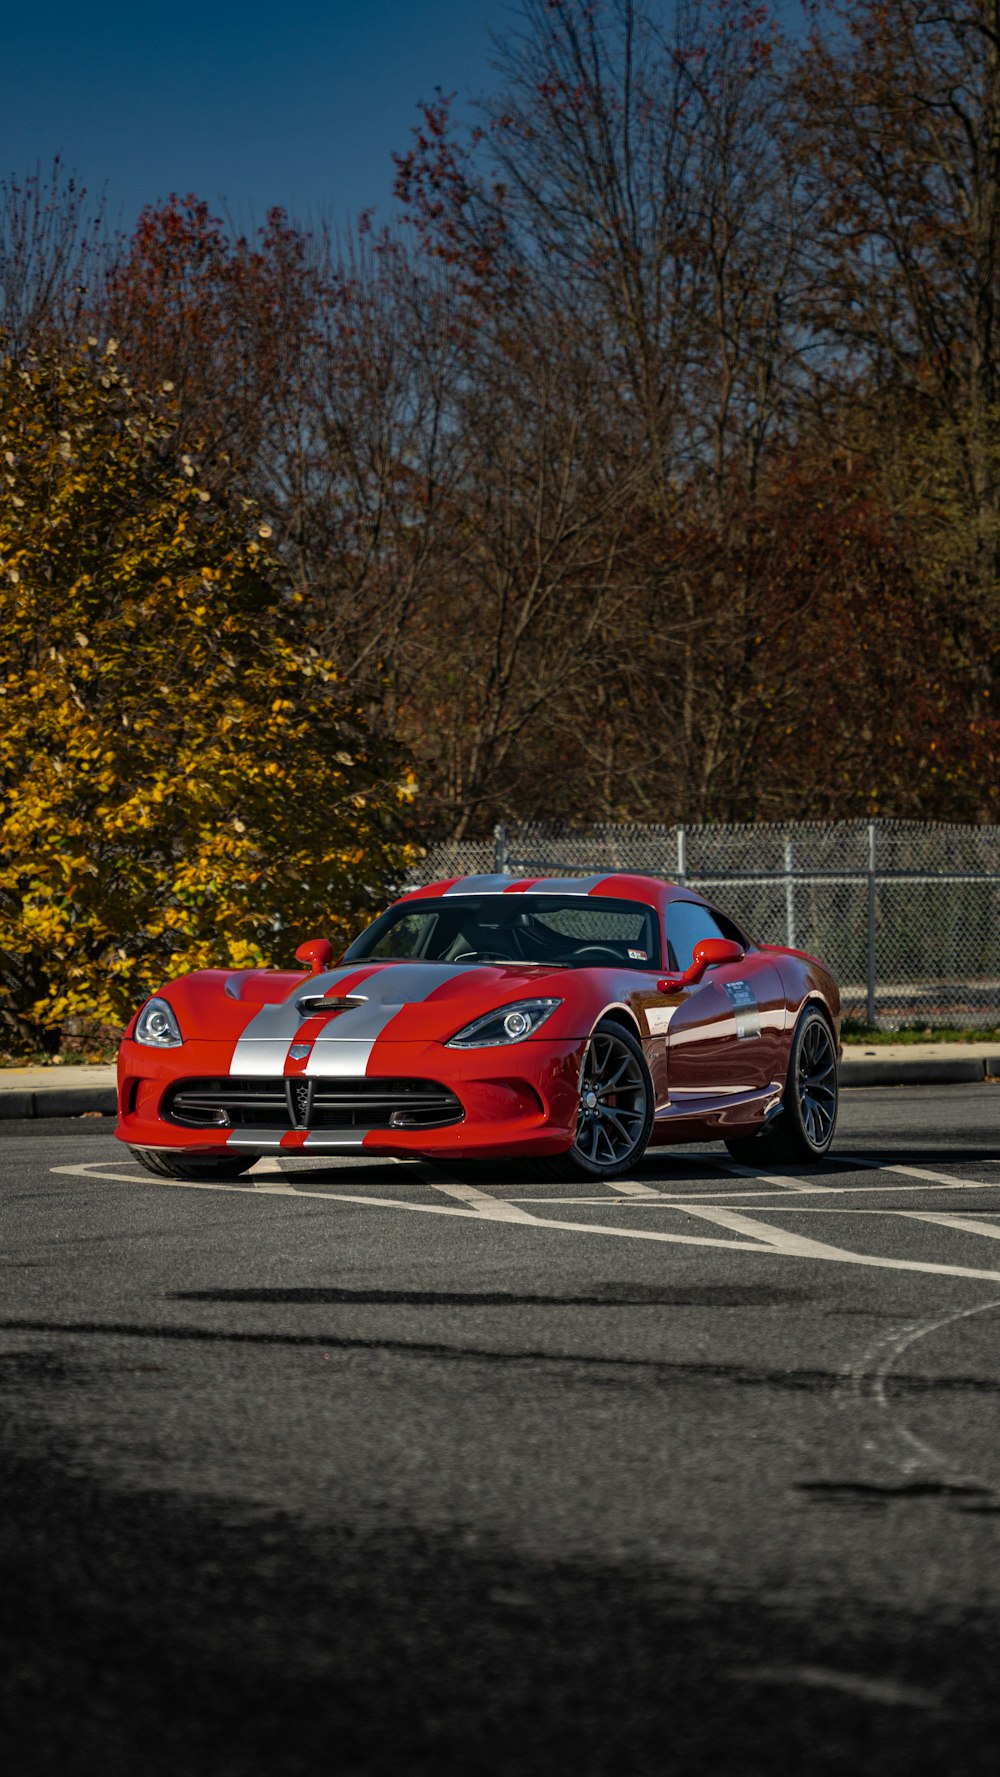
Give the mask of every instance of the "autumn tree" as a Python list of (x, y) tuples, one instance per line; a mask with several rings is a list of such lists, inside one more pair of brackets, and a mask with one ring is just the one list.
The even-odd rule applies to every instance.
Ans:
[(46, 176), (39, 171), (0, 178), (0, 329), (8, 351), (22, 351), (32, 344), (63, 338), (80, 326), (83, 317), (101, 296), (109, 269), (114, 263), (115, 243), (106, 230), (103, 197), (93, 198), (57, 157)]
[[(746, 753), (745, 691), (753, 682), (757, 589), (748, 577), (761, 558), (745, 547), (768, 449), (789, 430), (798, 366), (794, 307), (801, 279), (799, 174), (782, 130), (783, 46), (765, 7), (732, 0), (669, 10), (651, 0), (621, 0), (602, 8), (577, 0), (528, 0), (521, 29), (499, 53), (499, 89), (486, 105), (486, 126), (461, 139), (442, 100), (426, 108), (410, 154), (400, 158), (398, 190), (424, 250), (452, 269), (477, 320), (478, 341), (546, 338), (549, 355), (575, 365), (562, 395), (566, 421), (586, 440), (589, 460), (574, 516), (593, 531), (614, 512), (614, 565), (601, 607), (586, 604), (587, 577), (564, 562), (563, 591), (575, 573), (578, 609), (588, 611), (588, 668), (550, 684), (532, 720), (531, 735), (565, 789), (569, 759), (576, 803), (612, 818), (634, 798), (637, 756), (670, 782), (670, 807), (691, 817), (719, 805), (719, 758), (726, 749)], [(507, 450), (531, 439), (534, 390), (547, 388), (528, 351), (513, 348), (505, 372), (524, 404)], [(482, 354), (469, 379), (472, 436), (488, 431), (489, 358)], [(512, 735), (491, 793), (525, 794), (524, 750)], [(582, 633), (563, 602), (552, 635)], [(647, 703), (652, 684), (664, 695), (651, 725)], [(581, 706), (588, 711), (587, 735), (572, 743)], [(631, 719), (639, 699), (648, 710), (640, 736)], [(545, 791), (544, 766), (531, 791)]]
[[(815, 227), (813, 288), (809, 318), (825, 348), (815, 355), (816, 396), (825, 415), (855, 447), (871, 447), (874, 433), (898, 446), (903, 478), (938, 498), (942, 524), (967, 530), (980, 583), (996, 583), (1000, 568), (1000, 6), (993, 0), (837, 0), (814, 13), (813, 32), (800, 61), (796, 83), (798, 126), (811, 188)], [(916, 430), (922, 447), (914, 453), (906, 447)]]
[(250, 500), (177, 441), (168, 416), (134, 390), (116, 365), (115, 341), (70, 357), (53, 353), (0, 360), (0, 800), (0, 1021), (21, 1041), (54, 1041), (67, 1019), (114, 1024), (169, 972), (215, 963), (287, 962), (298, 940), (312, 930), (343, 940), (405, 866), (394, 813), (413, 787), (388, 742), (372, 738), (352, 693), (331, 662), (309, 646), (268, 526)]

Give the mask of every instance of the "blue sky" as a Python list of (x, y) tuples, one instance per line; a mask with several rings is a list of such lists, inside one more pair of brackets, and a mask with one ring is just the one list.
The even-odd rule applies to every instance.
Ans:
[(301, 216), (325, 214), (341, 225), (369, 205), (386, 214), (391, 206), (392, 150), (406, 149), (420, 98), (431, 98), (437, 85), (469, 99), (491, 86), (489, 33), (510, 27), (516, 8), (505, 0), (271, 0), (204, 0), (200, 6), (182, 0), (83, 5), (50, 0), (38, 14), (29, 6), (5, 7), (1, 36), (5, 86), (0, 117), (0, 178), (48, 167), (56, 152), (92, 191), (107, 181), (109, 213), (130, 225), (143, 203), (192, 190), (215, 206), (224, 198), (243, 225), (278, 202)]

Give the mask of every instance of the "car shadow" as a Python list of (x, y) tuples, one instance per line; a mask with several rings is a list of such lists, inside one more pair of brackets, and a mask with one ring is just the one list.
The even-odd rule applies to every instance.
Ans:
[[(721, 1580), (696, 1582), (665, 1557), (612, 1561), (525, 1556), (459, 1524), (442, 1531), (338, 1521), (335, 1496), (326, 1521), (306, 1525), (289, 1514), (197, 1499), (181, 1491), (114, 1488), (53, 1439), (29, 1455), (12, 1424), (0, 1440), (5, 1505), (0, 1527), (0, 1756), (19, 1777), (177, 1777), (298, 1777), (327, 1769), (376, 1777), (544, 1777), (565, 1770), (582, 1777), (770, 1777), (779, 1770), (819, 1777), (921, 1777), (946, 1771), (993, 1777), (997, 1736), (995, 1617), (984, 1608), (957, 1605), (944, 1616), (921, 1606), (840, 1595), (834, 1610), (807, 1598), (769, 1605)], [(935, 1510), (926, 1502), (901, 1500), (900, 1511)]]

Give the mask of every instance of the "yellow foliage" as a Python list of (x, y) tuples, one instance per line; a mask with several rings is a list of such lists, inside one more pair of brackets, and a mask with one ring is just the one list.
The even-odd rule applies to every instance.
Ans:
[[(23, 1038), (73, 1019), (118, 1022), (168, 975), (196, 967), (288, 963), (300, 938), (313, 932), (344, 942), (404, 868), (407, 852), (394, 832), (392, 810), (411, 794), (411, 778), (383, 741), (375, 742), (332, 663), (306, 654), (268, 528), (240, 492), (215, 485), (206, 500), (153, 405), (130, 389), (110, 355), (92, 363), (85, 349), (77, 359), (0, 360), (0, 1018)], [(197, 464), (201, 480), (211, 480), (212, 465)]]

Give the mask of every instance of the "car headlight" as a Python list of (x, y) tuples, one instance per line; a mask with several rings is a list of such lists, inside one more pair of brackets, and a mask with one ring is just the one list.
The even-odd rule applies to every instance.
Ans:
[(165, 999), (154, 997), (148, 1001), (140, 1013), (132, 1039), (141, 1044), (159, 1047), (179, 1046), (183, 1040), (174, 1011)]
[(478, 1018), (466, 1026), (450, 1039), (445, 1046), (472, 1048), (519, 1043), (534, 1035), (542, 1024), (562, 1002), (559, 998), (541, 998), (521, 1001)]

